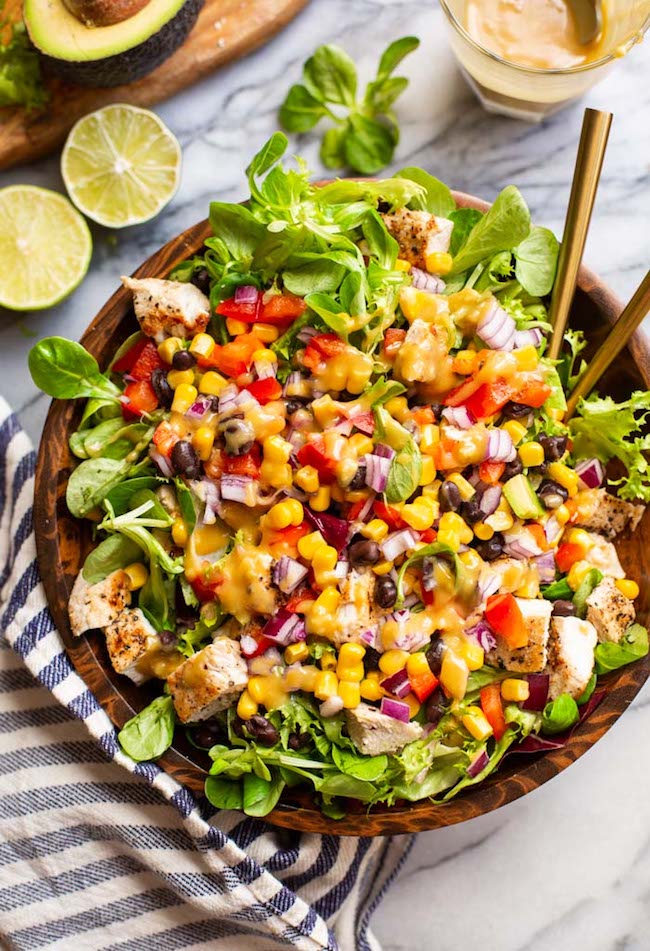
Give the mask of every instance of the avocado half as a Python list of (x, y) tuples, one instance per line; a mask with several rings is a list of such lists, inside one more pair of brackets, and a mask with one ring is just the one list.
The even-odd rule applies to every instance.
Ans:
[(90, 27), (73, 15), (62, 0), (24, 0), (24, 19), (32, 42), (40, 52), (49, 71), (60, 78), (80, 85), (96, 87), (112, 87), (136, 81), (151, 72), (169, 57), (183, 43), (196, 21), (204, 0), (149, 0), (140, 11), (122, 21), (108, 26)]

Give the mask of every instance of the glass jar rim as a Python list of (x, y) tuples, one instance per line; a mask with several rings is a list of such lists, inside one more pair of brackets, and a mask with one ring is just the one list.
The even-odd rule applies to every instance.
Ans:
[[(481, 44), (469, 33), (458, 19), (450, 7), (449, 0), (439, 0), (441, 8), (453, 26), (474, 48), (498, 63), (524, 73), (538, 75), (569, 75), (584, 72), (598, 68), (619, 58), (615, 53), (611, 52), (600, 58), (586, 63), (567, 67), (561, 67), (545, 68), (522, 65), (506, 59)], [(641, 40), (650, 26), (650, 13), (640, 28), (626, 44), (630, 49)]]

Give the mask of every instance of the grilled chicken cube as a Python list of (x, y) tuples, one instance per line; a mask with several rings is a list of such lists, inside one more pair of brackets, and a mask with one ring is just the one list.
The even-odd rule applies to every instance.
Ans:
[(576, 700), (583, 693), (591, 677), (594, 666), (594, 651), (597, 641), (597, 634), (593, 625), (588, 621), (575, 617), (552, 617), (548, 651), (549, 698), (554, 699), (562, 694), (568, 694)]
[(166, 677), (182, 659), (182, 655), (174, 651), (165, 650), (157, 632), (140, 609), (125, 609), (106, 629), (106, 642), (110, 660), (116, 672), (128, 677), (135, 683), (139, 685), (155, 676)]
[(613, 539), (627, 528), (634, 531), (638, 525), (645, 510), (645, 506), (629, 502), (608, 494), (605, 489), (583, 491), (577, 496), (579, 517), (577, 524), (581, 526), (604, 535), (609, 539)]
[(347, 711), (346, 716), (349, 736), (359, 752), (370, 756), (399, 751), (407, 744), (420, 738), (423, 732), (422, 727), (413, 722), (403, 722), (381, 713), (379, 709), (362, 702), (356, 708)]
[(424, 211), (400, 209), (392, 213), (382, 216), (387, 229), (398, 242), (400, 249), (400, 257), (425, 271), (427, 267), (427, 256), (437, 252), (448, 252), (454, 225), (452, 221)]
[(484, 600), (491, 594), (498, 593), (511, 593), (521, 588), (526, 580), (530, 570), (528, 560), (509, 557), (500, 557), (491, 562), (486, 562), (482, 565), (479, 576), (478, 587), (481, 592), (485, 592)]
[(592, 547), (586, 552), (585, 559), (589, 564), (598, 569), (605, 575), (620, 579), (625, 578), (625, 572), (621, 564), (615, 547), (613, 543), (605, 540), (601, 535), (590, 533), (593, 543)]
[(375, 576), (372, 572), (358, 572), (352, 569), (340, 585), (341, 600), (338, 607), (336, 617), (337, 628), (331, 640), (337, 648), (346, 642), (358, 642), (364, 632), (377, 624), (372, 615), (373, 599)]
[(528, 633), (528, 645), (514, 649), (510, 648), (502, 638), (497, 637), (497, 647), (488, 654), (488, 663), (513, 672), (530, 673), (541, 672), (547, 665), (550, 621), (553, 606), (551, 602), (540, 599), (531, 599), (515, 598), (522, 613)]
[[(396, 376), (408, 383), (418, 382), (431, 383), (437, 379), (441, 370), (441, 343), (439, 329), (417, 317), (409, 328), (398, 352), (395, 363), (395, 372)], [(445, 352), (448, 347), (444, 346)]]
[(91, 629), (104, 628), (116, 619), (120, 613), (131, 603), (131, 593), (129, 589), (129, 580), (125, 571), (118, 569), (106, 577), (103, 581), (92, 584), (87, 583), (81, 571), (76, 579), (70, 596), (68, 608), (73, 635), (78, 636)]
[(152, 278), (140, 279), (123, 276), (121, 279), (124, 286), (132, 291), (135, 313), (143, 333), (159, 343), (168, 336), (184, 338), (192, 337), (205, 330), (210, 318), (210, 306), (208, 298), (193, 284)]
[(619, 643), (623, 637), (628, 627), (634, 622), (636, 615), (633, 602), (621, 593), (612, 578), (606, 577), (596, 587), (586, 601), (587, 607), (587, 619), (595, 628), (600, 642), (610, 642)]
[(212, 643), (186, 660), (167, 679), (176, 712), (183, 723), (193, 723), (207, 719), (232, 705), (246, 687), (248, 680), (247, 664), (241, 653), (239, 642), (225, 637), (217, 637)]

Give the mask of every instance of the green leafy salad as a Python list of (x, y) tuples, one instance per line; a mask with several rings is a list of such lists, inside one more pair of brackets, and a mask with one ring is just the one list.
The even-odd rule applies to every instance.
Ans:
[[(371, 805), (428, 799), (443, 802), (492, 775), (506, 754), (558, 749), (605, 694), (597, 679), (648, 655), (648, 633), (636, 620), (637, 583), (620, 562), (614, 539), (637, 527), (650, 496), (647, 421), (650, 393), (637, 392), (621, 403), (593, 394), (566, 424), (566, 399), (584, 370), (582, 334), (568, 330), (560, 361), (546, 358), (549, 299), (559, 246), (550, 230), (534, 225), (518, 188), (508, 185), (486, 213), (458, 205), (448, 187), (420, 168), (408, 168), (382, 181), (339, 180), (316, 188), (303, 162), (281, 165), (288, 140), (276, 132), (247, 168), (250, 197), (245, 204), (211, 203), (210, 232), (199, 251), (162, 278), (121, 278), (133, 301), (133, 330), (104, 369), (79, 344), (55, 337), (39, 341), (29, 356), (36, 385), (55, 398), (86, 401), (69, 447), (77, 463), (68, 480), (66, 502), (72, 515), (91, 524), (95, 543), (69, 595), (70, 626), (75, 635), (102, 636), (111, 665), (155, 697), (118, 734), (123, 750), (137, 761), (156, 759), (183, 735), (209, 770), (204, 791), (214, 806), (264, 817), (295, 787), (309, 790), (328, 817), (343, 817), (350, 799)], [(616, 481), (608, 481), (605, 466), (616, 460)]]

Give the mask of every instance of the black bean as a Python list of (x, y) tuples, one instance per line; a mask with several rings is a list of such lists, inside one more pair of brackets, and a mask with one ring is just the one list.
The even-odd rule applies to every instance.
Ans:
[(172, 450), (171, 460), (174, 471), (179, 474), (182, 474), (191, 479), (196, 479), (200, 477), (201, 471), (200, 462), (196, 452), (189, 441), (185, 440), (179, 440), (174, 446)]
[(274, 746), (279, 740), (279, 732), (268, 719), (260, 715), (256, 715), (245, 721), (245, 727), (251, 737), (264, 746)]
[(434, 637), (427, 649), (425, 656), (431, 670), (437, 677), (440, 673), (442, 664), (442, 660), (445, 649), (444, 643), (440, 637)]
[(537, 493), (544, 506), (548, 509), (555, 509), (568, 500), (568, 492), (566, 488), (550, 480), (544, 480), (538, 488)]
[(576, 609), (572, 601), (564, 600), (556, 600), (553, 606), (552, 615), (558, 617), (568, 617), (576, 615)]
[(363, 539), (352, 544), (349, 549), (349, 560), (353, 568), (369, 566), (375, 564), (380, 560), (381, 554), (378, 544), (371, 540)]
[(568, 440), (568, 436), (540, 436), (539, 441), (544, 450), (544, 457), (547, 462), (559, 461), (564, 455), (567, 448)]
[(476, 499), (472, 498), (463, 502), (461, 508), (461, 514), (464, 520), (469, 524), (474, 524), (480, 521), (484, 518), (484, 514), (481, 509), (479, 503)]
[(347, 487), (351, 491), (356, 491), (362, 489), (365, 485), (366, 467), (360, 464), (352, 480)]
[(172, 367), (176, 370), (185, 370), (193, 368), (196, 364), (196, 357), (188, 350), (181, 349), (175, 352), (172, 359)]
[(397, 590), (395, 582), (386, 575), (375, 578), (374, 600), (381, 608), (391, 608), (395, 603), (397, 595)]
[(298, 731), (297, 731), (290, 734), (288, 738), (288, 747), (294, 751), (298, 751), (308, 743), (308, 738), (304, 736)]
[(168, 648), (175, 647), (177, 640), (177, 636), (175, 631), (164, 629), (158, 633), (158, 635), (160, 642), (163, 647)]
[(201, 267), (195, 271), (191, 279), (191, 283), (197, 287), (205, 294), (208, 295), (210, 291), (210, 276), (207, 268)]
[(364, 667), (366, 671), (370, 671), (379, 669), (379, 662), (381, 655), (377, 650), (371, 647), (367, 647), (364, 659)]
[(502, 410), (502, 415), (507, 419), (514, 419), (526, 416), (531, 412), (531, 408), (526, 405), (514, 402), (508, 402)]
[(453, 482), (447, 481), (442, 483), (439, 492), (440, 513), (450, 512), (457, 512), (461, 505), (462, 501), (459, 489)]
[(504, 539), (502, 533), (495, 533), (492, 538), (479, 544), (476, 549), (481, 558), (487, 561), (493, 561), (503, 554)]
[(153, 370), (151, 377), (151, 384), (160, 405), (166, 408), (170, 407), (173, 401), (174, 393), (167, 379), (167, 372), (162, 368), (157, 368)]
[(220, 724), (216, 722), (208, 722), (203, 723), (193, 731), (193, 739), (197, 746), (208, 749), (225, 739), (223, 730)]
[(523, 465), (518, 457), (510, 462), (506, 463), (502, 478), (504, 482), (505, 482), (523, 472)]
[(444, 408), (443, 404), (439, 403), (431, 403), (430, 406), (431, 409), (434, 414), (436, 421), (439, 422), (442, 417), (442, 413)]
[(251, 424), (247, 420), (238, 418), (231, 418), (219, 424), (219, 429), (223, 434), (226, 444), (226, 452), (230, 455), (238, 456), (247, 454), (251, 450), (254, 440), (254, 430)]
[(290, 416), (294, 413), (303, 408), (303, 403), (297, 399), (291, 398), (286, 401), (285, 407), (287, 416)]
[(427, 721), (436, 726), (446, 711), (445, 700), (444, 696), (440, 688), (437, 688), (426, 701), (425, 710), (424, 710)]

